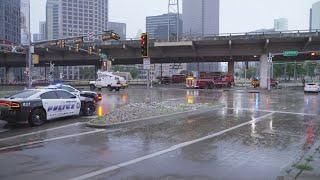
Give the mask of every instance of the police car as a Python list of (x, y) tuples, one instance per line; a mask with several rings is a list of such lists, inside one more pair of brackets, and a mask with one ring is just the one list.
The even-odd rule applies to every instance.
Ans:
[(45, 121), (59, 118), (63, 117), (83, 115), (92, 115), (95, 110), (95, 105), (90, 98), (84, 98), (80, 99), (80, 97), (74, 95), (69, 92), (64, 90), (52, 89), (28, 89), (9, 96), (2, 99), (0, 99), (0, 119), (6, 121), (10, 124), (21, 123), (28, 122), (32, 126), (37, 126), (42, 125)]

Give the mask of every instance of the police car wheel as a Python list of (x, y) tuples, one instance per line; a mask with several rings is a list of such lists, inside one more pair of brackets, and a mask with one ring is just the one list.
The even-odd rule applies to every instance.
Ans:
[(43, 124), (44, 124), (46, 118), (45, 116), (45, 112), (41, 109), (36, 109), (32, 111), (31, 114), (30, 118), (29, 119), (29, 124), (32, 126), (39, 126)]
[(85, 105), (84, 112), (85, 117), (86, 116), (90, 116), (94, 115), (95, 109), (93, 104), (91, 103), (86, 103)]

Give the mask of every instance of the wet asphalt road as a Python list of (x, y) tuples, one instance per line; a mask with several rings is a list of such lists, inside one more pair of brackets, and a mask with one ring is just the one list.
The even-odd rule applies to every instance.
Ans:
[(22, 125), (16, 128), (0, 131), (0, 179), (89, 179), (275, 179), (291, 167), (292, 163), (302, 157), (313, 144), (319, 141), (320, 135), (320, 109), (319, 105), (320, 95), (306, 94), (300, 91), (276, 91), (271, 94), (239, 91), (198, 90), (168, 89), (163, 88), (149, 91), (141, 89), (130, 89), (117, 93), (105, 93), (100, 108), (103, 113), (107, 113), (118, 107), (130, 102), (159, 101), (170, 100), (188, 103), (204, 103), (219, 102), (217, 106), (210, 109), (154, 120), (149, 123), (126, 128), (103, 130), (88, 128), (83, 124), (87, 119), (77, 117), (50, 122), (41, 127), (31, 128)]

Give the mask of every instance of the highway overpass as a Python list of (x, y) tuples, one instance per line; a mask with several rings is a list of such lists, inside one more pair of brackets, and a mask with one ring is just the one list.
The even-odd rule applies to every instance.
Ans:
[[(222, 62), (245, 61), (259, 61), (261, 55), (269, 53), (281, 53), (284, 51), (297, 51), (301, 52), (316, 51), (320, 51), (320, 41), (319, 32), (294, 32), (286, 33), (280, 32), (266, 33), (229, 34), (186, 39), (179, 42), (163, 42), (154, 40), (150, 40), (150, 47), (149, 49), (152, 63), (177, 63), (200, 62)], [(41, 43), (36, 45), (35, 52), (40, 55), (41, 60), (39, 65), (44, 65), (52, 60), (58, 65), (95, 65), (99, 64), (100, 57), (94, 55), (90, 55), (86, 52), (79, 52), (71, 51), (67, 48), (60, 48), (56, 46), (51, 46), (46, 43)], [(113, 41), (93, 43), (84, 43), (84, 49), (91, 45), (95, 45), (98, 48), (102, 49), (102, 53), (107, 54), (109, 58), (114, 60), (113, 64), (141, 64), (142, 60), (140, 53), (140, 44), (139, 40), (128, 40), (126, 41)], [(17, 54), (0, 54), (0, 66), (11, 67), (25, 66), (25, 56)], [(320, 57), (311, 57), (309, 52), (295, 57), (290, 57), (276, 56), (274, 60), (296, 60), (317, 59)]]

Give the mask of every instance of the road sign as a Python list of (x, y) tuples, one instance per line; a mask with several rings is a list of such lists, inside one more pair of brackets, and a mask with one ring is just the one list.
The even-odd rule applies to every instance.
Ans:
[(94, 34), (93, 32), (88, 32), (87, 35), (89, 40), (93, 40)]
[(150, 66), (151, 62), (150, 64), (150, 58), (143, 58), (143, 66), (145, 70), (150, 70)]
[(29, 49), (29, 50), (32, 55), (35, 51), (34, 50), (34, 46), (30, 46)]
[(297, 51), (284, 51), (283, 54), (283, 56), (288, 57), (293, 57), (298, 56), (299, 52)]
[(39, 64), (40, 59), (39, 55), (35, 54), (33, 54), (32, 57), (32, 61), (34, 65)]

